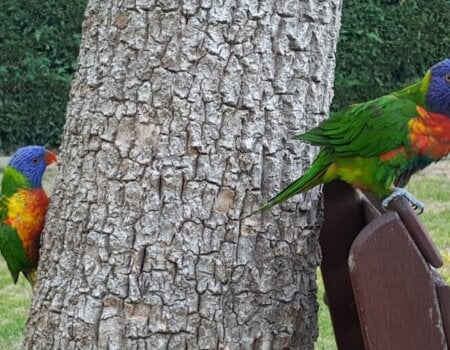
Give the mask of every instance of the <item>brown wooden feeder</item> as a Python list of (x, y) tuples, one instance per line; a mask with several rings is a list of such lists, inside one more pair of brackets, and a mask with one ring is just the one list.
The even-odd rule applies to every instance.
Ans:
[(379, 201), (365, 197), (344, 182), (335, 181), (323, 187), (325, 216), (320, 238), (320, 242), (323, 258), (321, 268), (337, 345), (339, 350), (420, 350), (448, 349), (450, 334), (450, 288), (440, 277), (434, 269), (442, 266), (442, 259), (431, 239), (408, 202), (403, 198), (398, 198), (393, 201), (389, 212), (379, 211)]

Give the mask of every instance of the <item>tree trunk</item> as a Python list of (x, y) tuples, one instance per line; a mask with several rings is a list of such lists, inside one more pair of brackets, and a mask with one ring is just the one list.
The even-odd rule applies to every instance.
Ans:
[(340, 20), (340, 0), (279, 1), (191, 0), (130, 1), (90, 0), (86, 14), (78, 71), (73, 84), (60, 157), (61, 166), (53, 194), (42, 245), (40, 266), (24, 346), (28, 349), (311, 349), (317, 334), (315, 271), (320, 259), (317, 234), (321, 216), (319, 190), (314, 190), (268, 212), (247, 217), (249, 213), (299, 175), (311, 162), (317, 151), (290, 138), (317, 124), (327, 113), (332, 95), (335, 47)]

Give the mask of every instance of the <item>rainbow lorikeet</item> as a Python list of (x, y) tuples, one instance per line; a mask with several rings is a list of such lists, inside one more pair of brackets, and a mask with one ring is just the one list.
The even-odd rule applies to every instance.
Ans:
[(33, 287), (34, 284), (39, 255), (40, 235), (44, 225), (49, 199), (42, 186), (42, 179), (46, 166), (57, 161), (56, 155), (40, 146), (29, 146), (20, 149), (12, 156), (4, 170), (0, 194), (0, 251), (6, 262), (15, 284), (21, 271)]
[(397, 92), (363, 103), (354, 105), (343, 111), (333, 114), (318, 126), (303, 134), (295, 136), (296, 139), (321, 147), (319, 154), (305, 174), (296, 180), (257, 210), (266, 210), (299, 193), (304, 192), (320, 184), (340, 179), (362, 190), (368, 190), (383, 198), (382, 206), (386, 209), (390, 202), (397, 196), (405, 196), (415, 208), (423, 211), (424, 205), (403, 188), (414, 173), (448, 155), (450, 151), (450, 59), (446, 59), (433, 66), (420, 81)]

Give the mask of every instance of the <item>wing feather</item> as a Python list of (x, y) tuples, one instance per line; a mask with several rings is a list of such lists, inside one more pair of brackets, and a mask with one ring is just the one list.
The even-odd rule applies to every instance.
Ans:
[(347, 156), (363, 156), (367, 157), (379, 155), (402, 146), (409, 147), (408, 130), (408, 124), (410, 120), (418, 115), (415, 102), (392, 95), (388, 95), (371, 101), (353, 106), (346, 110), (332, 115), (318, 126), (303, 134), (294, 137), (315, 145), (332, 148), (336, 155)]

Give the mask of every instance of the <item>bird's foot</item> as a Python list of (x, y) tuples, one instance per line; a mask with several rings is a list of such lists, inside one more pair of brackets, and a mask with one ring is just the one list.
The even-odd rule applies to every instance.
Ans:
[(416, 209), (419, 215), (423, 213), (424, 209), (424, 204), (413, 196), (413, 195), (403, 188), (397, 187), (395, 187), (391, 194), (382, 201), (382, 205), (383, 209), (387, 210), (387, 208), (392, 201), (396, 198), (400, 196), (401, 196), (408, 200), (412, 206), (415, 211)]

